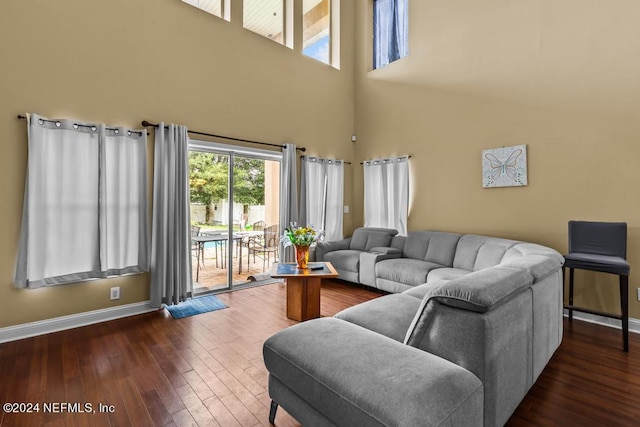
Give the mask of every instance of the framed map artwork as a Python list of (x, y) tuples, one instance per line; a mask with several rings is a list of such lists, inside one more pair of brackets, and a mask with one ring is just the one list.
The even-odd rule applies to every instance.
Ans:
[(483, 184), (483, 188), (518, 186), (525, 186), (528, 184), (527, 177), (527, 156), (526, 145), (518, 145), (485, 150), (482, 151), (482, 162)]

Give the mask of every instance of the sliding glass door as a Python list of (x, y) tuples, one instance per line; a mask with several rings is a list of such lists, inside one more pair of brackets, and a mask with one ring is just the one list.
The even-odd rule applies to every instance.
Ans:
[(198, 141), (190, 141), (190, 175), (193, 273), (194, 292), (220, 291), (266, 279), (273, 263), (277, 260), (277, 253), (279, 209), (280, 167), (281, 153)]

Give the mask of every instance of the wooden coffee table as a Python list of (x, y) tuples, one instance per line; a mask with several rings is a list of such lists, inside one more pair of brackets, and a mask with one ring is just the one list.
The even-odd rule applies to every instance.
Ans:
[(310, 262), (307, 269), (298, 269), (296, 263), (282, 263), (274, 264), (271, 277), (276, 278), (285, 278), (287, 289), (287, 317), (294, 320), (303, 321), (315, 318), (320, 317), (320, 292), (321, 280), (324, 278), (339, 277), (339, 273), (335, 269), (330, 262)]

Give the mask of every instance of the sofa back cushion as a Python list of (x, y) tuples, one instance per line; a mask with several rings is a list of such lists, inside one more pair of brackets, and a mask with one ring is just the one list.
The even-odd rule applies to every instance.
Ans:
[(500, 264), (503, 258), (509, 249), (522, 242), (505, 239), (473, 235), (464, 235), (459, 239), (455, 253), (452, 267), (472, 271), (477, 271)]
[(403, 250), (403, 257), (432, 262), (443, 266), (452, 267), (458, 241), (461, 236), (460, 234), (431, 231), (416, 231), (408, 233)]
[(368, 251), (375, 247), (389, 247), (393, 236), (397, 234), (397, 230), (381, 228), (367, 228), (363, 227), (355, 230), (352, 236), (349, 249), (353, 250)]
[(397, 236), (393, 236), (390, 246), (393, 248), (399, 249), (402, 252), (405, 246), (407, 236), (403, 236), (395, 235)]
[(501, 266), (510, 266), (527, 270), (537, 280), (542, 279), (560, 269), (564, 262), (564, 257), (554, 249), (536, 244), (530, 243), (520, 243), (510, 248), (505, 254), (501, 262)]

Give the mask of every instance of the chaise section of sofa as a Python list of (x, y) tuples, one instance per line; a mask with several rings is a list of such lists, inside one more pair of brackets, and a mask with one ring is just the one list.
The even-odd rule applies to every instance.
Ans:
[(269, 372), (269, 394), (273, 400), (272, 415), (279, 404), (304, 425), (321, 426), (481, 426), (483, 417), (483, 386), (476, 376), (460, 366), (428, 353), (399, 343), (382, 335), (337, 319), (322, 318), (313, 320), (285, 329), (267, 340), (264, 345), (264, 359)]

